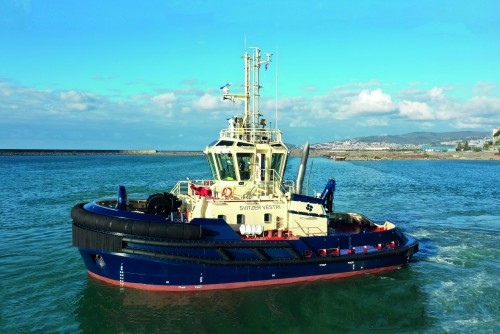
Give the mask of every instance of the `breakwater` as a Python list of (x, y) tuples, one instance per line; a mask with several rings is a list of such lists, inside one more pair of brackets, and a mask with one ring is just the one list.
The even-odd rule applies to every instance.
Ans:
[(60, 149), (0, 149), (0, 156), (40, 156), (63, 155), (158, 155), (181, 156), (199, 156), (204, 154), (200, 151), (171, 151), (149, 150), (82, 150)]

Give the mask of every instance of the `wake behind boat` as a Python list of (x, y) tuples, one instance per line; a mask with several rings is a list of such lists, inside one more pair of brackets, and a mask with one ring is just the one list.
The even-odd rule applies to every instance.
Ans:
[(269, 128), (259, 111), (259, 72), (262, 65), (267, 66), (272, 57), (268, 53), (263, 60), (259, 48), (253, 48), (253, 55), (245, 53), (245, 81), (243, 94), (230, 93), (230, 84), (221, 87), (224, 100), (235, 102), (241, 100), (244, 104), (244, 114), (229, 119), (229, 126), (221, 131), (219, 137), (204, 150), (213, 179), (179, 181), (170, 191), (154, 194), (145, 199), (129, 199), (125, 187), (119, 186), (117, 198), (78, 204), (72, 209), (73, 227), (73, 245), (78, 247), (89, 274), (94, 277), (113, 284), (140, 289), (173, 291), (227, 289), (310, 281), (397, 269), (407, 263), (418, 250), (418, 241), (407, 235), (390, 222), (380, 225), (359, 214), (335, 212), (334, 207), (335, 178), (328, 179), (322, 192), (312, 195), (302, 193), (302, 185), (308, 157), (309, 145), (305, 144), (296, 182), (283, 179), (289, 151), (282, 139), (281, 130)]

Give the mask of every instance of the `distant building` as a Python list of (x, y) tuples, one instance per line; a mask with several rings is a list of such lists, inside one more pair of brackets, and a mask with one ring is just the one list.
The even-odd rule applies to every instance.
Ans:
[(493, 129), (493, 145), (500, 145), (500, 127), (496, 127), (498, 128)]
[(454, 151), (456, 150), (456, 146), (445, 145), (441, 145), (433, 146), (431, 145), (429, 146), (426, 145), (421, 147), (422, 150), (428, 152), (443, 152)]

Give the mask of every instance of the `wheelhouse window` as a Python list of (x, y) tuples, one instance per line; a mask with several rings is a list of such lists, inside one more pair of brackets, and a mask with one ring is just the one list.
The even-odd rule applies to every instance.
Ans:
[(232, 141), (222, 140), (215, 146), (231, 146), (235, 143)]
[(236, 179), (234, 163), (233, 158), (231, 153), (220, 153), (218, 154), (214, 154), (220, 176), (221, 180), (234, 180)]
[(274, 179), (275, 175), (281, 176), (280, 175), (281, 166), (284, 154), (280, 153), (274, 153), (272, 154), (271, 169), (275, 172), (271, 174), (271, 179)]
[(210, 169), (211, 173), (212, 173), (213, 179), (218, 179), (217, 171), (216, 170), (214, 161), (213, 157), (211, 153), (207, 153), (206, 155)]
[(237, 146), (240, 147), (254, 147), (255, 145), (250, 143), (242, 142), (237, 142)]
[(247, 181), (245, 180), (250, 180), (251, 174), (251, 168), (252, 158), (253, 154), (249, 153), (237, 153), (236, 155), (237, 157), (238, 169), (240, 177), (240, 180)]

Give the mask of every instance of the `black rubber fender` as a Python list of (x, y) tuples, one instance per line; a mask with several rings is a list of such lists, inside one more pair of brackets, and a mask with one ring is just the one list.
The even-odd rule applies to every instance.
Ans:
[(154, 222), (123, 218), (103, 215), (88, 211), (84, 209), (85, 203), (81, 203), (74, 206), (71, 211), (71, 216), (75, 224), (89, 229), (110, 232), (154, 238), (169, 238), (189, 240), (197, 240), (202, 239), (203, 235), (202, 226), (188, 223), (160, 222)]

